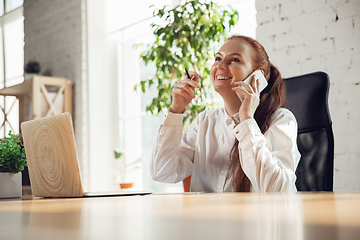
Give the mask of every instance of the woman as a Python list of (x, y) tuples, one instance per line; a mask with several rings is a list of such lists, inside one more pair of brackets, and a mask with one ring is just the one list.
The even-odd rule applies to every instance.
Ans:
[[(190, 73), (192, 80), (187, 78), (178, 81), (175, 85), (172, 92), (173, 100), (166, 117), (159, 130), (153, 153), (150, 169), (153, 179), (161, 182), (174, 183), (181, 181), (192, 174), (190, 191), (197, 192), (211, 192), (234, 191), (242, 192), (255, 191), (259, 192), (272, 191), (296, 191), (295, 180), (295, 171), (300, 158), (296, 143), (297, 133), (297, 125), (296, 120), (292, 113), (285, 108), (285, 86), (279, 72), (270, 62), (267, 54), (262, 45), (252, 38), (237, 35), (229, 38), (220, 49), (211, 68), (211, 77), (214, 88), (224, 100), (224, 108), (213, 110), (207, 110), (201, 113), (197, 117), (186, 130), (182, 132), (182, 121), (185, 108), (195, 96), (193, 91), (199, 87), (198, 83), (199, 75), (195, 72)], [(268, 82), (268, 86), (259, 94), (259, 80), (252, 77), (251, 85), (244, 83), (244, 79), (257, 69), (261, 70)], [(243, 93), (244, 97), (242, 103), (235, 92)], [(241, 90), (238, 86), (246, 88)]]

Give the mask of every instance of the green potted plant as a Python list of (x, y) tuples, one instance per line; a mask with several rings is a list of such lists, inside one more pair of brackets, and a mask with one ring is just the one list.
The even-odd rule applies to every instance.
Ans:
[(155, 41), (147, 46), (147, 49), (141, 53), (140, 58), (147, 64), (152, 61), (156, 66), (156, 71), (155, 76), (150, 77), (148, 80), (144, 80), (135, 86), (135, 90), (140, 86), (143, 93), (153, 85), (157, 85), (158, 94), (147, 107), (146, 110), (156, 114), (166, 109), (168, 109), (172, 101), (172, 89), (177, 80), (185, 77), (185, 68), (199, 73), (200, 77), (199, 81), (200, 89), (195, 92), (196, 97), (187, 108), (183, 120), (190, 122), (195, 118), (197, 114), (205, 109), (214, 107), (213, 95), (215, 94), (211, 87), (210, 72), (210, 67), (220, 43), (226, 39), (231, 28), (237, 23), (239, 15), (238, 12), (230, 7), (222, 7), (210, 1), (197, 0), (193, 0), (177, 6), (169, 10), (163, 9), (156, 9), (153, 14), (156, 21), (151, 25), (155, 37)]
[(9, 136), (4, 139), (0, 141), (0, 198), (14, 198), (22, 196), (22, 179), (21, 172), (27, 164), (26, 160), (25, 151), (22, 142), (20, 141), (19, 134), (12, 134), (11, 129), (9, 132)]
[(35, 75), (39, 74), (40, 70), (41, 70), (40, 65), (40, 63), (36, 61), (32, 60), (30, 60), (26, 65), (24, 71), (25, 69), (25, 80), (29, 80), (30, 79)]
[(114, 150), (115, 158), (117, 160), (121, 162), (119, 162), (120, 170), (120, 182), (119, 184), (121, 189), (133, 188), (134, 183), (130, 182), (127, 182), (126, 173), (129, 171), (140, 168), (139, 167), (138, 165), (141, 161), (142, 163), (142, 158), (140, 158), (135, 161), (131, 163), (126, 165), (124, 157), (124, 151), (122, 150)]

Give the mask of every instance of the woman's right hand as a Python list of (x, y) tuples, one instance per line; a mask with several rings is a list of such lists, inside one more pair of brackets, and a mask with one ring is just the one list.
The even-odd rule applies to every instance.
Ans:
[(197, 83), (199, 78), (199, 74), (195, 72), (189, 71), (190, 78), (192, 78), (192, 80), (187, 78), (179, 80), (177, 82), (172, 90), (172, 96), (173, 98), (172, 103), (169, 109), (170, 112), (175, 113), (182, 113), (184, 112), (187, 105), (191, 102), (194, 97), (195, 99), (195, 93), (194, 95), (195, 88), (199, 88), (200, 87), (198, 83)]

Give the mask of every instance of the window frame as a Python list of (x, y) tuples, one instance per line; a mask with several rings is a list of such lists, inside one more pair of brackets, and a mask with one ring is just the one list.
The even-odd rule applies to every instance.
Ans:
[[(20, 81), (23, 81), (24, 70), (24, 61), (21, 61), (22, 66), (21, 67), (22, 71), (19, 75), (9, 80), (6, 74), (6, 70), (7, 64), (6, 58), (7, 54), (6, 53), (5, 28), (6, 24), (23, 17), (23, 5), (17, 8), (7, 12), (0, 16), (1, 40), (2, 41), (0, 46), (2, 49), (2, 54), (0, 58), (2, 58), (2, 64), (3, 72), (1, 78), (2, 78), (0, 87), (3, 88), (8, 87), (15, 84), (19, 84), (16, 80), (14, 84), (11, 84), (13, 79), (20, 79)], [(11, 114), (12, 118), (18, 120), (19, 116), (18, 107), (18, 100), (13, 96), (0, 96), (0, 113), (2, 117), (0, 124), (0, 138), (6, 137), (9, 129), (16, 133), (21, 130), (13, 126), (17, 126), (20, 124), (12, 122), (10, 118), (5, 118), (5, 116), (9, 116)], [(22, 43), (24, 44), (24, 37), (23, 35)], [(3, 2), (5, 7), (5, 0)], [(24, 25), (23, 27), (23, 33), (24, 31)], [(7, 83), (10, 82), (10, 85)]]

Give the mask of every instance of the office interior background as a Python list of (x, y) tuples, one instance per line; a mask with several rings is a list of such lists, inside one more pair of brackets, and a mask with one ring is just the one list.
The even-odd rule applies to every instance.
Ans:
[[(153, 64), (146, 65), (138, 57), (145, 48), (134, 48), (133, 45), (141, 43), (148, 44), (154, 39), (150, 25), (154, 20), (150, 6), (161, 7), (165, 5), (172, 7), (184, 2), (180, 0), (138, 0), (134, 1), (116, 0), (2, 0), (0, 6), (0, 88), (20, 83), (24, 80), (24, 65), (30, 60), (37, 60), (40, 64), (42, 73), (58, 77), (71, 78), (73, 85), (73, 116), (76, 142), (84, 189), (94, 191), (115, 190), (119, 189), (119, 161), (115, 160), (114, 149), (122, 149), (127, 164), (141, 159), (136, 168), (127, 172), (126, 179), (135, 183), (134, 188), (152, 190), (156, 192), (183, 192), (182, 184), (166, 184), (154, 182), (150, 177), (148, 169), (154, 140), (164, 115), (155, 116), (145, 111), (145, 107), (156, 94), (155, 88), (145, 94), (133, 90), (134, 86), (142, 80), (148, 79), (156, 70)], [(230, 34), (242, 34), (255, 38), (264, 45), (274, 65), (278, 67), (284, 78), (322, 70), (329, 74), (331, 81), (329, 99), (330, 114), (332, 118), (335, 142), (334, 191), (360, 191), (360, 184), (360, 114), (359, 110), (360, 94), (360, 1), (356, 0), (221, 0), (216, 2), (224, 6), (229, 5), (239, 11), (240, 19)], [(0, 130), (0, 137), (4, 137), (10, 129), (19, 133), (18, 104), (15, 97), (0, 97), (0, 104), (8, 114), (8, 120)], [(0, 122), (4, 121), (3, 113), (0, 113)], [(27, 112), (30, 120), (31, 113)]]

